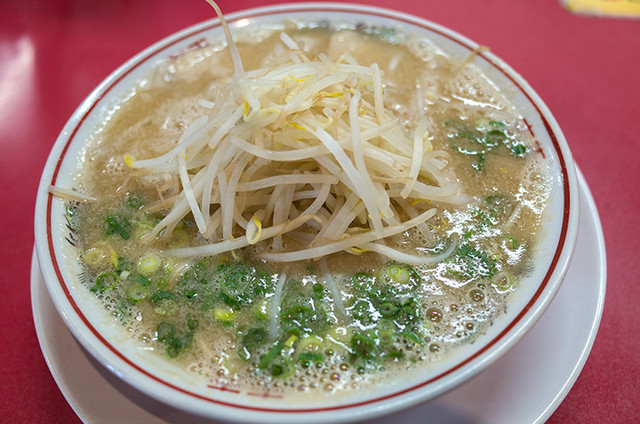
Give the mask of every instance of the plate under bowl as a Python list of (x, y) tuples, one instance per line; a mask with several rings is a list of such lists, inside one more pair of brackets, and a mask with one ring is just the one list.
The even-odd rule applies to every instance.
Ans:
[[(433, 398), (463, 383), (491, 364), (518, 341), (543, 313), (561, 284), (572, 254), (578, 227), (578, 187), (570, 151), (560, 129), (548, 109), (523, 78), (497, 57), (481, 51), (474, 63), (499, 86), (513, 93), (513, 101), (523, 114), (549, 162), (554, 183), (546, 236), (535, 260), (534, 273), (509, 305), (508, 311), (472, 344), (463, 347), (428, 372), (416, 374), (414, 378), (394, 382), (346, 397), (333, 397), (328, 403), (308, 402), (292, 404), (281, 398), (256, 396), (240, 389), (220, 387), (184, 372), (160, 359), (146, 355), (133, 345), (105, 311), (95, 307), (94, 298), (77, 280), (80, 269), (66, 223), (64, 205), (47, 192), (48, 185), (71, 186), (78, 158), (84, 143), (134, 84), (156, 63), (198, 45), (204, 39), (221, 39), (222, 33), (220, 22), (213, 20), (190, 27), (155, 44), (128, 61), (98, 86), (73, 114), (55, 143), (44, 170), (37, 198), (35, 220), (36, 249), (47, 288), (58, 311), (74, 335), (93, 356), (125, 381), (147, 394), (170, 405), (207, 417), (239, 422), (283, 423), (288, 422), (348, 422), (386, 414)], [(278, 24), (286, 20), (387, 26), (428, 39), (452, 56), (464, 58), (477, 49), (477, 44), (446, 28), (417, 17), (374, 7), (324, 3), (308, 3), (265, 7), (231, 14), (227, 18), (232, 28)]]

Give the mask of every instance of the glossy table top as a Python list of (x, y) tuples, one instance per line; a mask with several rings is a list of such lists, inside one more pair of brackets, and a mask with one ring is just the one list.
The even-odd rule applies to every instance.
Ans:
[[(640, 274), (638, 216), (640, 205), (637, 184), (640, 179), (640, 20), (579, 16), (566, 11), (557, 1), (469, 0), (370, 0), (361, 2), (417, 15), (448, 27), (486, 46), (520, 72), (539, 94), (555, 116), (592, 191), (601, 216), (607, 249), (608, 273), (606, 302), (600, 329), (591, 354), (573, 389), (548, 422), (552, 423), (640, 422), (637, 391), (640, 384), (640, 337), (637, 304), (640, 299)], [(57, 387), (41, 354), (32, 319), (29, 289), (29, 268), (33, 243), (33, 211), (39, 178), (50, 149), (63, 125), (85, 96), (113, 70), (143, 48), (180, 29), (214, 16), (205, 1), (135, 0), (94, 1), (90, 0), (5, 0), (0, 3), (0, 174), (3, 182), (0, 256), (2, 261), (2, 307), (0, 311), (3, 345), (0, 351), (0, 422), (65, 423), (79, 422)], [(256, 0), (218, 1), (225, 13), (265, 4)]]

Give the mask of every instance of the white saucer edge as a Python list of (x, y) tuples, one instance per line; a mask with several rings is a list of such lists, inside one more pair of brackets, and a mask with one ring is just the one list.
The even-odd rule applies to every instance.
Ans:
[[(535, 422), (535, 424), (544, 423), (555, 411), (564, 400), (577, 380), (585, 365), (596, 338), (603, 311), (606, 293), (606, 277), (607, 273), (606, 250), (601, 222), (593, 196), (584, 176), (580, 168), (576, 164), (576, 171), (577, 177), (580, 187), (580, 204), (588, 207), (592, 212), (591, 217), (593, 221), (588, 223), (593, 226), (593, 230), (597, 241), (596, 245), (599, 247), (597, 260), (601, 265), (599, 269), (598, 281), (600, 282), (599, 287), (598, 301), (596, 307), (594, 320), (591, 324), (590, 336), (583, 349), (579, 359), (566, 382), (547, 409), (543, 411)], [(581, 214), (581, 220), (584, 219), (584, 214)], [(585, 222), (581, 221), (579, 225)]]

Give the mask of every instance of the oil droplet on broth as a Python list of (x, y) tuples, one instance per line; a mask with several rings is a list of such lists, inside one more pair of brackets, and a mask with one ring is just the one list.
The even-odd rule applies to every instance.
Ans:
[(471, 300), (473, 300), (475, 302), (480, 302), (484, 300), (485, 296), (482, 290), (478, 289), (474, 289), (469, 292), (469, 293)]
[(431, 321), (436, 323), (441, 321), (443, 317), (443, 314), (441, 310), (437, 308), (432, 307), (432, 308), (427, 309), (426, 313), (427, 319)]

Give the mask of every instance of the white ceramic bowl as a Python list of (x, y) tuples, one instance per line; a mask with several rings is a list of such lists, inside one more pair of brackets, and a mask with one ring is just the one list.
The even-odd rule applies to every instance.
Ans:
[[(349, 396), (332, 396), (330, 403), (300, 402), (294, 404), (279, 397), (258, 397), (234, 388), (221, 387), (179, 370), (169, 363), (136, 348), (105, 310), (97, 307), (92, 295), (77, 280), (80, 270), (72, 237), (66, 224), (64, 204), (47, 193), (48, 185), (73, 186), (73, 175), (84, 142), (134, 83), (156, 63), (189, 48), (203, 39), (218, 39), (223, 36), (218, 20), (211, 20), (184, 30), (161, 41), (142, 52), (123, 65), (98, 86), (73, 114), (55, 143), (44, 170), (38, 193), (35, 216), (36, 249), (47, 288), (58, 311), (74, 335), (94, 357), (124, 380), (145, 393), (168, 404), (206, 417), (239, 422), (279, 423), (346, 422), (380, 416), (430, 399), (464, 382), (491, 364), (517, 342), (533, 325), (549, 304), (561, 283), (571, 257), (577, 233), (578, 193), (573, 161), (565, 140), (549, 110), (526, 82), (500, 59), (489, 53), (481, 53), (474, 63), (502, 88), (514, 93), (514, 102), (523, 113), (550, 166), (554, 183), (544, 240), (535, 261), (535, 272), (524, 281), (509, 305), (507, 313), (501, 317), (475, 342), (462, 347), (432, 368), (402, 381), (397, 381)], [(230, 14), (227, 18), (232, 28), (279, 23), (286, 19), (304, 22), (328, 21), (348, 24), (381, 25), (425, 37), (454, 57), (465, 57), (477, 48), (477, 44), (452, 31), (420, 18), (378, 8), (342, 4), (308, 3), (267, 7)]]

